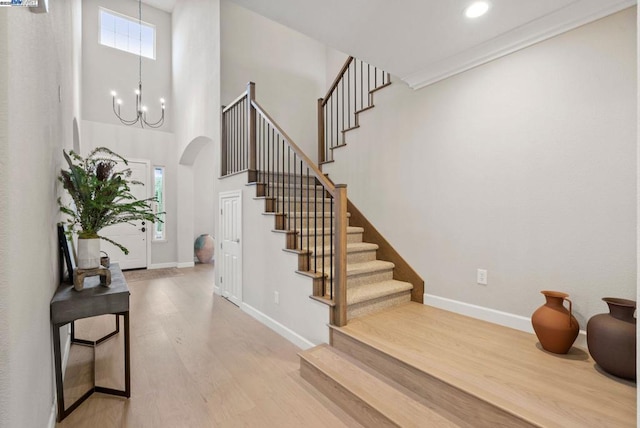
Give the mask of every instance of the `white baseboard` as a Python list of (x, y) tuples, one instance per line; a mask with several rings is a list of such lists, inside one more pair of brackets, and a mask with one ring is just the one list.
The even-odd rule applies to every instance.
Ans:
[(177, 267), (180, 268), (185, 268), (194, 267), (195, 265), (195, 263), (193, 262), (179, 262), (178, 264), (177, 262)]
[(157, 269), (170, 268), (177, 267), (177, 263), (175, 262), (169, 262), (167, 263), (158, 263), (149, 265), (147, 269), (151, 270), (153, 269)]
[[(446, 298), (427, 294), (425, 293), (423, 297), (424, 304), (485, 321), (511, 328), (529, 333), (534, 333), (530, 318), (479, 306)], [(575, 346), (583, 349), (587, 349), (586, 332), (581, 329), (574, 345)]]
[(242, 302), (241, 309), (248, 314), (265, 325), (291, 342), (295, 345), (304, 350), (314, 347), (314, 344), (285, 326), (249, 305)]
[(47, 426), (47, 428), (55, 428), (57, 415), (57, 407), (56, 403), (57, 399), (54, 393), (54, 402), (51, 409), (49, 420)]

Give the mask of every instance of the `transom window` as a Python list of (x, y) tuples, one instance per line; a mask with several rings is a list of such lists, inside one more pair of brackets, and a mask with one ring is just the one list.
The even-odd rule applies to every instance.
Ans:
[(120, 14), (104, 8), (99, 8), (100, 32), (100, 43), (104, 45), (137, 55), (141, 54), (144, 57), (155, 59), (155, 26), (144, 22), (140, 25), (137, 19)]

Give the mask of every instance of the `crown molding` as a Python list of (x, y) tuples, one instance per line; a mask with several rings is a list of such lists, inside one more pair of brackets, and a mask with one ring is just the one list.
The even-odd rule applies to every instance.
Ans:
[(415, 90), (419, 89), (517, 51), (617, 12), (635, 5), (637, 0), (618, 0), (603, 6), (602, 0), (579, 0), (558, 10), (460, 53), (429, 65), (420, 71), (412, 73), (400, 78)]

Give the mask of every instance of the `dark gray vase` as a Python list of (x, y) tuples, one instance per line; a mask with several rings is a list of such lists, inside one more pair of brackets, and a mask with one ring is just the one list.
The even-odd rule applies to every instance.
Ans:
[(610, 313), (595, 315), (587, 323), (587, 341), (589, 352), (598, 365), (606, 372), (619, 377), (632, 380), (636, 380), (636, 320), (634, 316), (636, 302), (631, 300), (616, 298), (602, 298), (609, 306)]

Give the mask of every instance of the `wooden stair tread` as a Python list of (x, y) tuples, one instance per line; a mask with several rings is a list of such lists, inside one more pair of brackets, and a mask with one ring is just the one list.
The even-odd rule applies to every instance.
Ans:
[(535, 335), (412, 302), (352, 320), (347, 326), (334, 329), (404, 364), (489, 403), (534, 426), (557, 427), (579, 426), (584, 427), (620, 427), (635, 426), (635, 384), (617, 379), (609, 379), (594, 368), (594, 363), (585, 351), (574, 348), (567, 357), (551, 354), (538, 349)]
[(301, 359), (329, 377), (363, 402), (377, 411), (393, 425), (404, 427), (454, 427), (458, 426), (435, 411), (424, 406), (371, 373), (361, 368), (339, 351), (327, 345), (323, 344), (299, 354)]
[(368, 301), (403, 292), (408, 292), (413, 289), (413, 285), (407, 282), (392, 280), (383, 281), (361, 285), (353, 286), (347, 288), (347, 304), (352, 305)]

